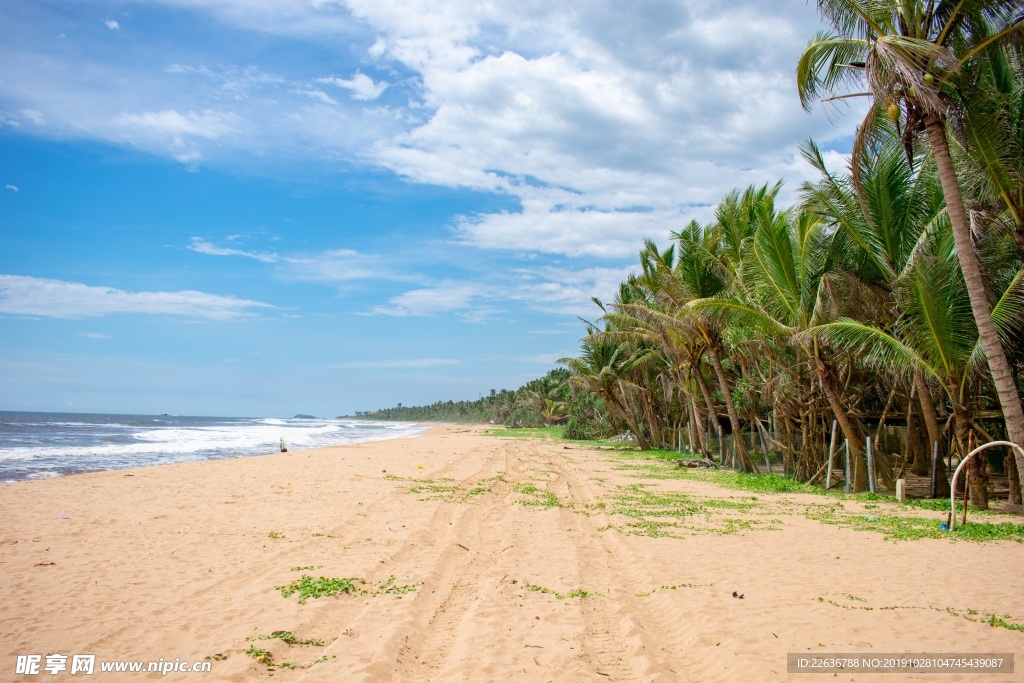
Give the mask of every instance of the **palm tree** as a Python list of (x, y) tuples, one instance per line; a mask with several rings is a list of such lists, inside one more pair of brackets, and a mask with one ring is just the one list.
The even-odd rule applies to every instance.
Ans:
[[(883, 329), (894, 324), (899, 305), (891, 296), (896, 283), (906, 275), (927, 231), (945, 216), (944, 203), (934, 166), (915, 157), (907, 161), (894, 126), (886, 119), (877, 124), (881, 128), (889, 128), (891, 135), (879, 138), (853, 162), (858, 165), (847, 174), (838, 175), (829, 170), (817, 146), (811, 141), (802, 150), (805, 159), (822, 173), (822, 179), (816, 183), (805, 183), (802, 189), (804, 207), (823, 217), (834, 231), (831, 248), (838, 269), (850, 272), (877, 296), (872, 310), (852, 310), (849, 300), (842, 315), (873, 320)], [(916, 373), (911, 381), (920, 405), (930, 444), (941, 442), (937, 413), (928, 384)], [(926, 475), (932, 467), (931, 448), (918, 449), (915, 472)], [(946, 478), (941, 475), (939, 493)]]
[[(957, 264), (951, 232), (947, 225), (929, 236), (916, 260), (896, 284), (896, 297), (900, 304), (900, 318), (889, 332), (876, 325), (845, 319), (815, 327), (805, 332), (803, 337), (821, 339), (830, 346), (857, 353), (867, 363), (888, 373), (908, 377), (926, 377), (937, 382), (946, 393), (952, 407), (955, 450), (962, 456), (967, 453), (967, 434), (973, 423), (972, 413), (976, 408), (979, 389), (979, 367), (984, 361), (976, 328), (969, 314), (970, 305), (963, 279)], [(1012, 343), (1020, 344), (1024, 337), (1024, 271), (1005, 288), (996, 304), (993, 313), (999, 332)], [(973, 503), (981, 509), (987, 509), (986, 474), (983, 463), (974, 463), (970, 475), (980, 485), (971, 487)]]
[(828, 265), (828, 251), (824, 220), (807, 212), (775, 211), (774, 202), (766, 199), (760, 203), (755, 215), (755, 228), (748, 247), (743, 250), (739, 269), (743, 286), (734, 290), (731, 296), (708, 298), (692, 302), (689, 307), (697, 311), (716, 313), (744, 326), (753, 327), (793, 345), (813, 371), (833, 413), (856, 458), (855, 482), (858, 490), (866, 488), (867, 478), (863, 457), (865, 444), (864, 438), (845, 406), (833, 364), (813, 339), (798, 337), (798, 333), (830, 320), (835, 314), (829, 283), (824, 276)]
[(629, 426), (641, 450), (649, 450), (651, 445), (634, 412), (628, 399), (626, 375), (641, 361), (644, 352), (639, 352), (627, 343), (589, 325), (587, 335), (581, 342), (581, 355), (577, 358), (563, 358), (558, 361), (572, 372), (570, 382), (586, 389), (603, 400), (607, 406)]
[[(817, 0), (819, 10), (834, 32), (816, 34), (804, 52), (797, 67), (798, 92), (805, 108), (824, 95), (839, 92), (839, 96), (870, 95), (871, 109), (860, 129), (854, 151), (857, 155), (875, 130), (873, 125), (882, 111), (903, 122), (908, 149), (915, 135), (925, 131), (935, 160), (980, 341), (1001, 404), (1009, 438), (1024, 446), (1024, 411), (1011, 367), (994, 323), (981, 264), (972, 239), (972, 230), (947, 137), (947, 125), (963, 115), (954, 108), (959, 96), (976, 86), (962, 77), (989, 51), (1002, 50), (1010, 37), (1024, 29), (1024, 19), (1018, 0)], [(1024, 485), (1024, 456), (1016, 454), (1017, 470)], [(849, 92), (847, 86), (867, 84), (867, 92)]]

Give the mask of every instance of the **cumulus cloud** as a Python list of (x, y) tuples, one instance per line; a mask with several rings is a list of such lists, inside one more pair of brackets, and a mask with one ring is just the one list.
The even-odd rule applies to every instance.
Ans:
[(130, 292), (113, 288), (52, 279), (13, 275), (0, 275), (0, 313), (71, 319), (78, 319), (122, 313), (180, 316), (222, 321), (242, 318), (252, 314), (253, 309), (272, 308), (271, 304), (190, 290), (171, 292)]
[[(39, 55), (33, 41), (0, 50), (19, 76), (0, 83), (0, 99), (19, 103), (21, 114), (4, 113), (4, 122), (63, 135), (85, 135), (136, 145), (192, 164), (245, 154), (273, 161), (276, 155), (298, 155), (310, 159), (336, 158), (386, 169), (413, 182), (501, 193), (519, 203), (519, 210), (463, 216), (452, 224), (459, 241), (481, 248), (526, 250), (619, 259), (634, 253), (641, 237), (664, 235), (691, 220), (710, 218), (710, 207), (732, 188), (787, 179), (783, 200), (790, 200), (806, 172), (798, 160), (797, 145), (809, 136), (824, 141), (850, 131), (836, 128), (819, 111), (810, 116), (801, 110), (795, 89), (795, 62), (819, 23), (812, 3), (771, 4), (750, 0), (696, 1), (646, 0), (640, 8), (609, 0), (594, 0), (584, 13), (571, 3), (482, 3), (470, 0), (161, 0), (161, 4), (209, 15), (238, 30), (300, 37), (320, 46), (344, 41), (355, 55), (334, 75), (300, 73), (287, 61), (250, 64), (227, 52), (184, 65), (178, 55), (157, 65), (156, 58), (91, 63), (82, 70), (69, 54)], [(335, 98), (333, 88), (343, 89), (351, 96)]]
[(108, 29), (113, 30), (120, 30), (120, 25), (116, 20), (108, 19), (104, 22)]

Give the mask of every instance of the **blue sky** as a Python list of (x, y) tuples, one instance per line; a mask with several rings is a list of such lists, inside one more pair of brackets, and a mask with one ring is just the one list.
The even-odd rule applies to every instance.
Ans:
[(151, 0), (144, 2), (5, 0), (0, 12), (0, 237), (0, 409), (270, 416), (309, 413), (326, 416), (395, 405), (475, 398), (493, 388), (516, 388), (575, 352), (584, 330), (577, 317), (595, 318), (591, 296), (609, 297), (634, 264), (645, 236), (666, 245), (668, 233), (692, 220), (708, 221), (713, 205), (732, 188), (784, 179), (788, 199), (811, 173), (797, 152), (807, 137), (841, 152), (857, 116), (834, 123), (822, 111), (801, 111), (793, 79), (796, 59), (818, 25), (813, 3), (697, 2), (480, 3), (474, 0)]

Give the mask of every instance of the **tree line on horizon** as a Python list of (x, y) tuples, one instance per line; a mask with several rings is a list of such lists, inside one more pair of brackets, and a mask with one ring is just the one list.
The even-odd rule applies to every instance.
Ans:
[(466, 423), (487, 423), (511, 427), (532, 428), (566, 425), (565, 438), (596, 439), (612, 435), (618, 427), (608, 420), (601, 399), (583, 392), (574, 392), (569, 384), (570, 372), (564, 368), (555, 368), (540, 378), (528, 382), (515, 390), (490, 390), (489, 394), (476, 400), (440, 401), (425, 406), (403, 406), (400, 402), (396, 407), (370, 411), (357, 411), (355, 416), (384, 420)]

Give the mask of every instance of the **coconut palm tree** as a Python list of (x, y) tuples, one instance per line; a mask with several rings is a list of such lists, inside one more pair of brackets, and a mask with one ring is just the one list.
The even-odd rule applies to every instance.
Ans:
[[(850, 272), (875, 294), (872, 310), (859, 309), (848, 300), (842, 315), (873, 321), (884, 330), (893, 324), (898, 314), (898, 303), (892, 296), (894, 287), (912, 265), (914, 256), (928, 233), (945, 215), (943, 198), (934, 165), (916, 156), (907, 161), (894, 125), (886, 118), (877, 124), (880, 129), (888, 128), (891, 134), (877, 139), (852, 162), (858, 165), (847, 174), (837, 174), (828, 169), (818, 147), (809, 141), (802, 149), (804, 158), (823, 175), (817, 183), (805, 183), (802, 189), (804, 207), (823, 217), (833, 231), (831, 250), (838, 269)], [(919, 374), (911, 379), (920, 407), (930, 444), (941, 442), (937, 413), (929, 386)], [(926, 475), (932, 467), (931, 448), (919, 449), (914, 471)], [(946, 477), (940, 476), (940, 494)]]
[[(831, 347), (855, 353), (866, 363), (886, 373), (912, 378), (922, 376), (937, 383), (945, 392), (951, 405), (954, 430), (954, 449), (962, 456), (966, 454), (968, 432), (974, 422), (971, 414), (977, 408), (980, 368), (984, 362), (976, 327), (970, 314), (970, 303), (956, 257), (951, 231), (947, 225), (929, 235), (916, 260), (895, 285), (895, 297), (899, 303), (900, 317), (889, 331), (865, 322), (844, 319), (814, 327), (801, 334), (806, 339), (817, 338)], [(1024, 344), (1024, 271), (1003, 290), (992, 311), (999, 333), (1011, 343)], [(971, 479), (979, 485), (971, 487), (972, 502), (981, 509), (987, 509), (986, 474), (984, 462), (972, 462)]]
[[(975, 322), (1011, 440), (1024, 446), (1024, 411), (1011, 367), (993, 320), (985, 279), (972, 238), (972, 230), (947, 137), (948, 126), (963, 117), (954, 105), (965, 100), (960, 95), (979, 85), (964, 78), (972, 72), (968, 67), (992, 51), (1003, 49), (1011, 37), (1019, 36), (1024, 26), (1019, 0), (817, 0), (818, 9), (833, 31), (817, 33), (797, 63), (797, 81), (800, 98), (805, 108), (824, 96), (869, 95), (870, 110), (858, 133), (857, 155), (873, 134), (880, 110), (902, 123), (908, 150), (919, 133), (926, 134), (938, 171)], [(1024, 483), (1024, 456), (1016, 454), (1019, 475)]]
[(700, 299), (688, 305), (692, 310), (717, 314), (745, 327), (753, 327), (793, 345), (803, 360), (809, 364), (856, 459), (855, 484), (858, 490), (866, 489), (867, 478), (864, 454), (865, 441), (861, 430), (846, 408), (837, 378), (835, 365), (817, 345), (816, 340), (797, 337), (798, 333), (833, 319), (836, 313), (830, 282), (824, 277), (828, 267), (828, 240), (825, 232), (826, 224), (820, 217), (807, 212), (776, 211), (773, 201), (767, 199), (759, 204), (755, 217), (756, 228), (750, 238), (749, 247), (743, 250), (739, 271), (743, 286), (732, 291), (730, 296)]
[(632, 407), (629, 399), (627, 374), (642, 360), (647, 351), (634, 348), (626, 342), (592, 326), (588, 326), (587, 335), (581, 342), (581, 356), (559, 359), (559, 364), (566, 366), (571, 373), (570, 382), (589, 391), (603, 400), (610, 409), (627, 424), (642, 450), (649, 450), (651, 445)]

